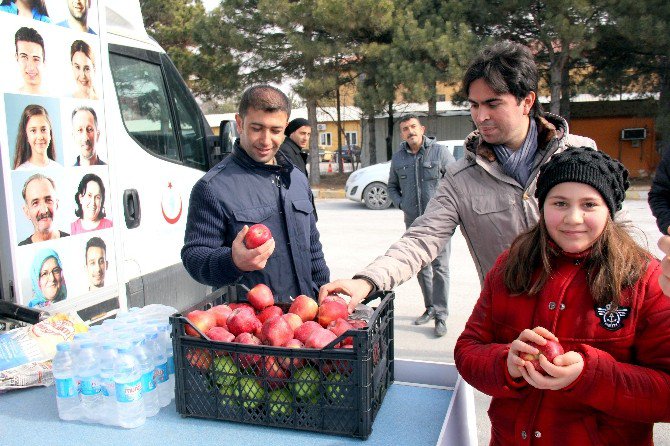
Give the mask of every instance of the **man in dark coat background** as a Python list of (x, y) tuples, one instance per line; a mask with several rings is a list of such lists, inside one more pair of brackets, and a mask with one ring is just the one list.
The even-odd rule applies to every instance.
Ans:
[(307, 152), (304, 151), (309, 148), (309, 142), (311, 134), (311, 128), (308, 121), (303, 118), (295, 118), (289, 122), (284, 132), (286, 137), (279, 150), (304, 174), (307, 175)]

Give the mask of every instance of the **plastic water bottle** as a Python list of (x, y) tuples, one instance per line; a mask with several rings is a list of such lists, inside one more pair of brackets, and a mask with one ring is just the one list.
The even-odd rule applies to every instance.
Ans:
[(100, 384), (100, 372), (97, 357), (97, 344), (89, 338), (81, 343), (78, 354), (76, 357), (77, 375), (80, 385), (80, 396), (83, 415), (85, 421), (99, 421), (102, 415), (101, 411), (102, 407), (102, 396)]
[(57, 345), (57, 351), (52, 362), (52, 369), (55, 380), (56, 392), (56, 399), (59, 417), (64, 420), (75, 420), (79, 418), (80, 408), (80, 403), (78, 391), (74, 377), (74, 367), (70, 343), (62, 342)]
[[(144, 408), (146, 417), (150, 417), (156, 415), (160, 408), (158, 393), (154, 379), (154, 371), (155, 367), (151, 355), (146, 347), (143, 333), (141, 331), (132, 338), (135, 345), (133, 352), (138, 361), (141, 374), (142, 389), (144, 404)], [(141, 327), (137, 327), (141, 330)]]
[(172, 399), (168, 381), (169, 377), (167, 359), (164, 348), (158, 340), (158, 333), (154, 327), (147, 327), (145, 331), (145, 344), (152, 358), (154, 366), (154, 381), (156, 384), (160, 407), (166, 407)]
[(163, 323), (158, 325), (159, 342), (161, 343), (165, 351), (169, 376), (168, 381), (168, 387), (170, 394), (170, 399), (174, 398), (175, 392), (175, 369), (173, 347), (171, 336), (171, 325), (168, 323)]
[(117, 425), (118, 419), (115, 390), (114, 373), (114, 366), (117, 356), (117, 351), (113, 340), (108, 338), (103, 342), (101, 352), (99, 358), (101, 383), (102, 403), (100, 422), (104, 424)]
[(144, 424), (146, 417), (144, 411), (141, 377), (139, 364), (133, 353), (133, 344), (129, 341), (122, 341), (118, 347), (118, 352), (114, 367), (114, 375), (118, 425), (125, 428), (134, 428)]

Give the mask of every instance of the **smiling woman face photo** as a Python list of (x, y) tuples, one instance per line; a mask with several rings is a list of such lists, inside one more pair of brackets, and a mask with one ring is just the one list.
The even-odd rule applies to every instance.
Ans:
[(75, 83), (75, 90), (72, 97), (83, 99), (98, 99), (94, 86), (95, 70), (95, 59), (90, 46), (85, 42), (81, 40), (75, 40), (71, 47), (71, 64), (73, 76)]
[(83, 213), (82, 219), (92, 222), (98, 221), (100, 217), (100, 213), (102, 202), (102, 192), (99, 184), (95, 181), (89, 181), (86, 185), (84, 193), (79, 195)]

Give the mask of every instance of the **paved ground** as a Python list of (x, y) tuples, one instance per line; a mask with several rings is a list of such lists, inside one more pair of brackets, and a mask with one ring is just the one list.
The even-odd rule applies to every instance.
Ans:
[[(432, 325), (416, 326), (411, 322), (423, 312), (423, 303), (417, 280), (413, 279), (396, 289), (395, 314), (395, 344), (397, 357), (453, 363), (453, 351), (456, 339), (462, 331), (480, 291), (479, 281), (464, 239), (458, 232), (452, 241), (451, 274), (451, 290), (449, 304), (448, 334), (442, 338), (435, 338)], [(333, 279), (350, 277), (384, 251), (405, 231), (401, 212), (393, 208), (381, 211), (369, 210), (362, 205), (345, 199), (320, 199), (316, 201), (319, 217), (319, 227), (326, 257)], [(635, 191), (634, 195), (625, 203), (634, 224), (639, 230), (637, 234), (642, 243), (646, 243), (651, 251), (661, 255), (655, 244), (660, 236), (647, 205), (645, 191)], [(481, 445), (488, 444), (490, 426), (486, 412), (490, 398), (476, 391), (476, 402), (478, 437)], [(656, 444), (670, 446), (670, 424), (660, 424), (656, 426), (654, 439)]]

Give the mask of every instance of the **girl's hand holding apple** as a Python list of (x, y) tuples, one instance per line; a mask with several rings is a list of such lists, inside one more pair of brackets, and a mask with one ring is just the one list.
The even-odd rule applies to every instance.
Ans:
[(570, 351), (555, 357), (553, 363), (548, 360), (544, 355), (540, 356), (540, 364), (547, 374), (546, 376), (537, 371), (530, 362), (526, 362), (525, 366), (520, 368), (520, 372), (524, 379), (532, 386), (539, 389), (550, 390), (557, 390), (564, 389), (575, 381), (582, 373), (584, 366), (584, 360), (581, 354), (574, 351)]
[(508, 371), (513, 379), (522, 378), (522, 370), (527, 363), (532, 368), (534, 366), (530, 364), (530, 359), (524, 359), (524, 357), (535, 356), (541, 353), (538, 347), (542, 347), (546, 345), (548, 341), (559, 342), (555, 335), (545, 328), (539, 326), (532, 329), (526, 329), (521, 332), (516, 340), (511, 343), (507, 358), (507, 363)]

